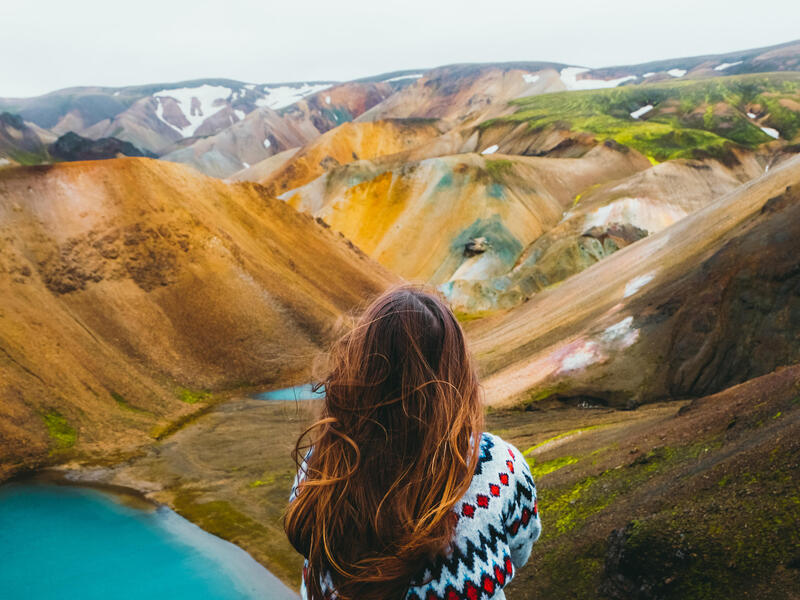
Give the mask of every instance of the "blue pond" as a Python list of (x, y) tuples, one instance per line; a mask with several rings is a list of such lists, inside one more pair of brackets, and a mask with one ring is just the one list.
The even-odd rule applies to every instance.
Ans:
[(121, 600), (149, 598), (228, 600), (258, 599), (285, 600), (298, 596), (241, 549), (204, 531), (165, 507), (135, 507), (122, 502), (120, 498), (94, 489), (25, 482), (0, 486), (0, 597), (11, 599), (117, 599)]
[(270, 391), (253, 395), (253, 398), (261, 400), (284, 401), (311, 400), (324, 398), (325, 394), (324, 387), (315, 392), (312, 384), (305, 384), (296, 386)]

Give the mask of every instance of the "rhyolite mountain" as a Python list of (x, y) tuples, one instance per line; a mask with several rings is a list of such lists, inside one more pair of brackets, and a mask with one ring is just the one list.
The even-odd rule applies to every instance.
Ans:
[[(283, 83), (247, 83), (225, 79), (208, 79), (124, 87), (74, 87), (31, 98), (0, 98), (0, 107), (58, 136), (70, 131), (92, 139), (116, 137), (151, 153), (168, 154), (216, 176), (228, 176), (234, 167), (244, 168), (283, 150), (302, 145), (326, 130), (353, 119), (369, 120), (412, 117), (435, 118), (456, 122), (505, 113), (508, 100), (555, 91), (607, 88), (678, 79), (698, 79), (723, 75), (799, 70), (800, 42), (795, 41), (767, 48), (598, 69), (543, 62), (521, 62), (486, 64), (465, 64), (384, 74), (349, 82), (320, 81)], [(250, 123), (258, 143), (264, 143), (263, 129), (282, 131), (272, 151), (257, 153), (253, 144), (241, 149), (229, 141), (202, 145), (189, 154), (181, 150), (241, 123), (246, 116), (260, 109), (267, 109), (266, 114)], [(350, 94), (367, 100), (354, 100)], [(303, 115), (292, 115), (298, 108)]]
[(0, 477), (74, 451), (100, 456), (153, 441), (168, 423), (190, 414), (211, 398), (207, 391), (247, 385), (283, 382), (307, 376), (307, 361), (335, 335), (337, 318), (397, 279), (328, 229), (249, 183), (226, 184), (176, 164), (141, 157), (0, 169), (0, 469)]
[[(602, 69), (539, 62), (463, 65), (391, 73), (357, 81), (267, 85), (214, 80), (122, 88), (82, 88), (0, 103), (0, 198), (0, 480), (16, 472), (72, 462), (75, 476), (139, 489), (212, 532), (238, 544), (287, 582), (298, 584), (302, 561), (285, 540), (280, 519), (294, 472), (289, 450), (318, 408), (312, 403), (272, 403), (246, 396), (253, 390), (309, 382), (327, 345), (371, 296), (404, 279), (436, 285), (462, 320), (483, 381), (489, 429), (512, 441), (526, 457), (539, 487), (545, 532), (530, 565), (517, 573), (507, 597), (693, 600), (734, 597), (784, 600), (800, 589), (798, 512), (800, 416), (800, 257), (800, 41), (768, 48)], [(160, 157), (58, 162), (118, 154), (127, 144)], [(65, 154), (53, 151), (60, 135), (74, 150)]]

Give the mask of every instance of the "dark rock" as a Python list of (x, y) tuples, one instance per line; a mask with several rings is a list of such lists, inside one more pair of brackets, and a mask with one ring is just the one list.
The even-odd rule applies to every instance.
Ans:
[(648, 231), (629, 223), (611, 223), (606, 227), (594, 226), (582, 234), (582, 237), (591, 237), (596, 239), (602, 243), (604, 247), (614, 246), (618, 249), (626, 246), (648, 236)]
[(603, 579), (599, 588), (600, 593), (613, 600), (657, 600), (668, 597), (672, 589), (691, 560), (691, 553), (679, 534), (670, 533), (670, 537), (645, 530), (645, 526), (638, 522), (629, 522), (624, 528), (614, 529), (608, 539)]
[(129, 142), (123, 141), (116, 138), (103, 138), (96, 140), (85, 138), (73, 132), (68, 132), (57, 139), (49, 148), (50, 154), (57, 160), (65, 161), (96, 160), (115, 158), (122, 156), (132, 156), (156, 158), (156, 155), (139, 149)]
[(12, 127), (18, 130), (22, 130), (25, 126), (23, 119), (18, 115), (6, 112), (2, 112), (4, 113), (0, 113), (0, 124)]
[(489, 248), (488, 240), (484, 237), (477, 237), (469, 240), (465, 245), (463, 253), (465, 257), (471, 257), (485, 253)]

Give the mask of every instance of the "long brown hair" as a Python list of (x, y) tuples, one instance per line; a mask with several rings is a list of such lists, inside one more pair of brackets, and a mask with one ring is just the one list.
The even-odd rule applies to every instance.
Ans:
[[(296, 498), (289, 504), (284, 523), (289, 542), (308, 559), (305, 581), (310, 600), (323, 600), (320, 580), (328, 575), (340, 600), (389, 600), (403, 598), (412, 580), (428, 559), (447, 550), (456, 521), (452, 508), (468, 488), (477, 463), (483, 414), (478, 382), (461, 327), (442, 299), (418, 287), (403, 286), (382, 294), (366, 310), (354, 328), (332, 347), (327, 377), (323, 378), (325, 397), (321, 418), (299, 438), (293, 455), (304, 473)], [(301, 461), (311, 448), (306, 465)]]

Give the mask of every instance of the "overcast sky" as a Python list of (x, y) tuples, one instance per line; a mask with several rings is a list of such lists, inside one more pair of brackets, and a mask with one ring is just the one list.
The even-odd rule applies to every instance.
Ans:
[(775, 44), (800, 38), (800, 0), (667, 0), (663, 2), (616, 0), (407, 0), (400, 2), (389, 0), (254, 0), (138, 0), (127, 2), (108, 0), (1, 0), (0, 11), (0, 96), (28, 96), (75, 85), (127, 85), (212, 77), (223, 77), (258, 83), (312, 80), (345, 80), (401, 69), (430, 67), (457, 62), (487, 62), (513, 60), (545, 60), (595, 67), (736, 50)]

